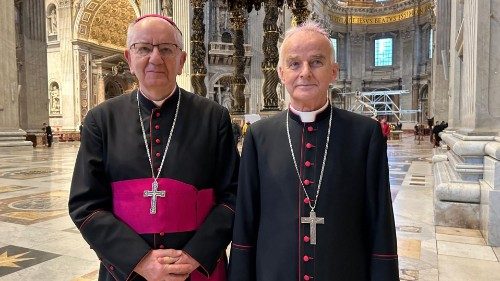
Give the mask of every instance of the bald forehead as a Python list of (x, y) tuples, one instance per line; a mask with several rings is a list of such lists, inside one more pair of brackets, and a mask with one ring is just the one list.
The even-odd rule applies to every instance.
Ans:
[(176, 43), (182, 48), (183, 45), (181, 33), (171, 23), (166, 20), (159, 17), (148, 17), (144, 18), (137, 22), (132, 24), (129, 28), (127, 39), (127, 45), (129, 46), (139, 40), (139, 41), (153, 43), (160, 41), (156, 43)]
[(289, 37), (285, 39), (286, 40), (282, 43), (286, 46), (289, 45), (301, 45), (305, 41), (303, 40), (314, 39), (321, 39), (319, 40), (326, 42), (324, 43), (330, 44), (330, 40), (324, 35), (318, 32), (310, 30), (303, 30), (297, 32), (293, 34)]
[(157, 17), (149, 17), (143, 19), (139, 21), (134, 24), (134, 29), (142, 29), (155, 27), (156, 28), (162, 26), (170, 29), (173, 31), (175, 30), (175, 26), (174, 28), (171, 23), (170, 24), (167, 20)]

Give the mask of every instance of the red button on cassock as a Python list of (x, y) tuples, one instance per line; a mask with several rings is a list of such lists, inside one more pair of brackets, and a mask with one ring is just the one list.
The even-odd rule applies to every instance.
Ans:
[(304, 198), (304, 200), (303, 200), (305, 204), (309, 204), (310, 200), (309, 198)]
[(309, 186), (311, 182), (310, 181), (310, 180), (307, 179), (303, 181), (304, 185), (308, 186), (308, 184)]
[(164, 249), (165, 246), (164, 245), (160, 245), (159, 248)]
[(156, 139), (155, 142), (158, 144), (161, 142), (160, 139)]
[(156, 114), (156, 117), (160, 117), (160, 113), (158, 111)]
[(115, 269), (113, 268), (115, 267), (111, 266), (108, 268), (112, 271)]
[(156, 157), (160, 157), (161, 155), (160, 151), (159, 153), (158, 151), (156, 154)]
[(311, 279), (313, 277), (307, 276), (309, 275), (304, 275), (303, 279), (307, 281)]
[(314, 146), (310, 143), (307, 143), (306, 146), (307, 149), (309, 149), (313, 147)]
[(305, 164), (306, 167), (310, 167), (311, 166), (311, 162), (310, 161), (306, 161)]
[(303, 237), (303, 241), (307, 243), (308, 242), (310, 241), (309, 235), (308, 237), (307, 235)]
[(160, 232), (159, 234), (160, 236), (164, 236), (165, 235), (164, 232)]
[(160, 129), (160, 126), (159, 125), (155, 125), (155, 129), (158, 130)]
[(305, 255), (303, 257), (303, 261), (306, 262), (308, 262), (310, 260), (309, 256)]
[(311, 126), (310, 126), (307, 128), (308, 132), (311, 132), (315, 129)]

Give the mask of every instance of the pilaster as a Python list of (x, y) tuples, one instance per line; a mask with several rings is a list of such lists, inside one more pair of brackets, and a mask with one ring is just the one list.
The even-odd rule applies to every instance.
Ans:
[(187, 54), (186, 62), (185, 62), (182, 74), (177, 77), (177, 82), (179, 86), (188, 91), (192, 91), (191, 80), (191, 75), (192, 71), (191, 64), (191, 46), (190, 42), (191, 32), (192, 10), (189, 1), (185, 0), (172, 0), (173, 4), (173, 19), (181, 31), (183, 35), (184, 50)]
[(19, 122), (19, 106), (18, 93), (19, 91), (18, 84), (16, 54), (16, 40), (15, 17), (16, 13), (14, 5), (14, 1), (0, 1), (0, 31), (2, 35), (2, 39), (0, 42), (0, 47), (2, 51), (2, 58), (0, 61), (0, 146), (31, 146), (31, 142), (25, 141), (26, 133), (20, 129)]

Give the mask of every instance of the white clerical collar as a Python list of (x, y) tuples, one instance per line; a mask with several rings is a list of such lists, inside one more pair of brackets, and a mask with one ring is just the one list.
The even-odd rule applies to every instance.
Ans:
[(324, 106), (317, 110), (308, 112), (299, 111), (295, 109), (290, 105), (290, 109), (294, 114), (298, 115), (303, 123), (307, 123), (314, 122), (316, 118), (317, 114), (321, 113), (322, 112), (327, 108), (329, 103), (328, 98)]
[(165, 98), (161, 100), (157, 101), (152, 100), (145, 95), (144, 94), (142, 90), (139, 90), (139, 91), (143, 97), (149, 100), (154, 103), (157, 107), (161, 107), (163, 103), (173, 95), (177, 89), (177, 85), (173, 90), (170, 95), (169, 95)]

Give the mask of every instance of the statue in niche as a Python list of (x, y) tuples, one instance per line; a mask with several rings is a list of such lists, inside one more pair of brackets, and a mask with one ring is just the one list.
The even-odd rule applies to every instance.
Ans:
[(55, 8), (53, 8), (50, 13), (48, 17), (47, 15), (48, 21), (48, 31), (49, 35), (53, 35), (57, 34), (57, 16)]
[(230, 111), (232, 107), (232, 103), (234, 99), (233, 98), (230, 91), (230, 87), (227, 87), (223, 94), (222, 95), (222, 105)]
[(60, 114), (60, 95), (59, 88), (57, 84), (52, 84), (52, 89), (49, 90), (50, 98), (50, 110), (51, 114)]

